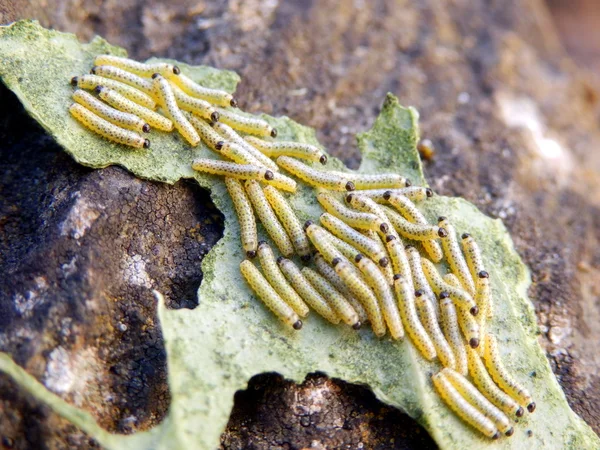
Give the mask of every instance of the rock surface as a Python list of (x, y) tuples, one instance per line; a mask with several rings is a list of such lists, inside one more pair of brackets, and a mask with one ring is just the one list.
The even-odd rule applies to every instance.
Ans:
[[(387, 90), (421, 111), (422, 136), (432, 140), (436, 153), (426, 166), (431, 186), (441, 194), (463, 196), (491, 216), (503, 218), (534, 279), (530, 295), (536, 307), (542, 342), (573, 409), (600, 432), (600, 356), (594, 346), (600, 339), (600, 249), (600, 154), (593, 151), (599, 143), (597, 91), (565, 55), (543, 4), (537, 1), (489, 2), (455, 2), (451, 8), (434, 1), (404, 2), (293, 2), (225, 1), (201, 3), (182, 0), (115, 3), (59, 0), (52, 9), (40, 1), (0, 4), (1, 22), (36, 17), (44, 25), (71, 32), (86, 40), (98, 33), (139, 59), (159, 55), (235, 70), (243, 77), (238, 93), (243, 109), (286, 115), (317, 129), (322, 144), (355, 168), (359, 157), (352, 135), (369, 127)], [(203, 190), (185, 182), (169, 186), (137, 180), (117, 167), (92, 172), (75, 164), (27, 117), (12, 94), (0, 91), (0, 150), (3, 163), (0, 175), (0, 347), (55, 392), (93, 412), (103, 426), (118, 433), (146, 429), (161, 420), (169, 404), (164, 353), (149, 288), (159, 285), (173, 307), (193, 307), (201, 275), (198, 263), (220, 236), (223, 221)], [(299, 387), (271, 375), (258, 377), (236, 399), (236, 406), (222, 440), (222, 448), (359, 448), (418, 448), (433, 444), (415, 422), (375, 401), (367, 391), (316, 375)], [(0, 377), (0, 435), (5, 448), (86, 448), (93, 445), (84, 435), (19, 392), (4, 377)], [(319, 414), (304, 414), (318, 403)]]

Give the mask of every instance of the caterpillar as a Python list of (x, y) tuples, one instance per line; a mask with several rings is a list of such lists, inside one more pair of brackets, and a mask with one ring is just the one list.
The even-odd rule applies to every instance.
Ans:
[(173, 75), (171, 74), (179, 75), (180, 71), (179, 67), (166, 63), (142, 63), (127, 58), (110, 55), (97, 55), (94, 61), (94, 66), (111, 66), (119, 68), (140, 76), (150, 77), (153, 73), (159, 73), (166, 77)]
[[(388, 192), (384, 196), (390, 204), (396, 208), (408, 221), (421, 225), (429, 225), (423, 214), (418, 210), (415, 204), (404, 195), (392, 194)], [(438, 242), (434, 240), (424, 240), (421, 243), (429, 256), (434, 262), (439, 262), (443, 257), (443, 252)]]
[(309, 220), (304, 225), (304, 229), (309, 239), (320, 254), (324, 257), (326, 261), (332, 262), (335, 258), (342, 258), (341, 252), (334, 245), (328, 237), (324, 230)]
[(170, 87), (177, 103), (180, 109), (197, 115), (205, 119), (215, 122), (219, 121), (220, 115), (212, 105), (204, 100), (192, 97), (184, 92), (174, 84), (170, 82)]
[(281, 224), (267, 200), (262, 188), (256, 180), (247, 180), (245, 183), (245, 188), (251, 203), (260, 221), (268, 234), (274, 242), (281, 253), (287, 257), (293, 255), (294, 251), (293, 245), (283, 226)]
[(340, 219), (353, 228), (364, 229), (370, 229), (374, 231), (388, 229), (387, 226), (380, 218), (373, 214), (354, 211), (344, 205), (330, 194), (321, 192), (317, 194), (317, 199), (325, 211)]
[(394, 229), (402, 236), (414, 240), (423, 241), (427, 241), (435, 239), (439, 237), (444, 237), (448, 234), (445, 228), (432, 225), (423, 225), (411, 223), (391, 208), (385, 206), (381, 206)]
[(91, 74), (121, 82), (137, 89), (153, 97), (155, 96), (151, 81), (143, 78), (119, 68), (110, 66), (94, 66), (90, 72)]
[(475, 300), (481, 312), (481, 319), (488, 319), (493, 317), (493, 303), (492, 294), (488, 272), (483, 270), (477, 274), (476, 285), (476, 293)]
[(249, 260), (243, 260), (240, 265), (240, 271), (250, 287), (264, 303), (281, 321), (297, 330), (301, 329), (303, 324), (299, 317), (289, 305), (285, 303), (260, 272)]
[(334, 258), (331, 263), (337, 275), (340, 277), (347, 287), (361, 303), (366, 312), (375, 336), (381, 337), (385, 335), (386, 331), (386, 327), (379, 304), (376, 297), (367, 284), (355, 275), (351, 265), (340, 258)]
[(212, 121), (211, 125), (222, 137), (243, 147), (256, 158), (260, 161), (262, 165), (274, 171), (279, 171), (279, 167), (273, 161), (251, 145), (234, 130), (228, 125), (221, 122), (216, 122)]
[(260, 241), (258, 245), (257, 253), (261, 266), (266, 278), (270, 284), (286, 303), (301, 317), (306, 317), (309, 313), (309, 308), (298, 294), (287, 281), (280, 269), (276, 261), (275, 255), (270, 247), (265, 241)]
[(230, 159), (239, 164), (248, 164), (261, 167), (264, 165), (251, 154), (247, 152), (244, 148), (232, 142), (226, 141), (218, 141), (215, 146), (215, 150), (225, 157)]
[(260, 180), (260, 181), (273, 179), (273, 172), (262, 167), (247, 165), (242, 165), (230, 162), (200, 158), (193, 161), (192, 166), (194, 170), (211, 174), (229, 177), (239, 179), (256, 180)]
[(496, 439), (500, 438), (500, 433), (492, 421), (468, 402), (441, 372), (432, 376), (432, 381), (435, 388), (445, 403), (463, 420), (489, 438)]
[(379, 302), (387, 326), (393, 339), (399, 340), (404, 338), (404, 330), (396, 302), (395, 302), (389, 285), (382, 273), (374, 262), (358, 253), (355, 258), (355, 262), (365, 277), (368, 285), (372, 288)]
[(392, 269), (395, 274), (399, 274), (408, 280), (412, 287), (412, 273), (406, 251), (400, 238), (393, 235), (386, 235), (386, 247), (391, 260)]
[(332, 267), (328, 264), (320, 253), (316, 253), (313, 259), (318, 272), (326, 279), (341, 293), (342, 293), (347, 300), (352, 306), (356, 312), (361, 323), (365, 323), (368, 319), (366, 312), (362, 305), (354, 295), (350, 291), (342, 280)]
[(458, 319), (455, 305), (448, 296), (439, 297), (440, 318), (440, 322), (443, 333), (452, 350), (455, 357), (456, 365), (456, 371), (466, 376), (468, 372), (467, 357), (465, 344), (459, 330)]
[(483, 396), (474, 385), (469, 382), (463, 375), (449, 368), (445, 368), (441, 370), (440, 374), (448, 380), (467, 401), (480, 411), (487, 417), (492, 420), (498, 429), (507, 436), (513, 436), (514, 430), (507, 416)]
[(224, 91), (216, 89), (207, 88), (200, 85), (181, 73), (166, 77), (175, 85), (176, 85), (189, 95), (195, 97), (202, 99), (214, 105), (226, 107), (228, 106), (237, 107), (237, 102), (232, 95)]
[(351, 193), (346, 195), (345, 199), (347, 203), (355, 209), (364, 213), (372, 214), (378, 217), (382, 222), (376, 231), (384, 238), (390, 232), (395, 233), (390, 227), (387, 216), (378, 204), (369, 198), (355, 193)]
[(154, 99), (145, 93), (126, 84), (111, 79), (93, 75), (74, 76), (71, 80), (71, 85), (88, 90), (94, 90), (100, 86), (103, 86), (119, 93), (119, 94), (137, 104), (146, 108), (153, 109), (156, 107), (156, 103)]
[(311, 161), (319, 162), (324, 165), (327, 163), (328, 158), (319, 148), (313, 145), (291, 141), (270, 142), (262, 140), (252, 136), (248, 136), (244, 138), (249, 144), (258, 149), (266, 156), (276, 158), (280, 156), (287, 156), (294, 157)]
[(310, 260), (311, 249), (309, 241), (298, 218), (289, 203), (281, 193), (277, 189), (272, 186), (266, 186), (263, 190), (264, 194), (272, 208), (290, 237), (294, 248), (304, 262)]
[(376, 242), (358, 232), (334, 216), (328, 213), (324, 213), (320, 216), (320, 220), (323, 226), (336, 236), (354, 247), (361, 252), (366, 254), (375, 261), (382, 267), (389, 265), (389, 259), (384, 251), (379, 247)]
[(451, 348), (445, 338), (438, 324), (434, 308), (431, 302), (426, 296), (422, 290), (419, 289), (415, 291), (415, 303), (421, 323), (429, 335), (434, 346), (438, 357), (441, 363), (445, 367), (449, 367), (454, 369), (456, 366), (456, 361)]
[[(200, 138), (205, 145), (210, 149), (216, 152), (220, 153), (216, 146), (223, 141), (222, 136), (213, 130), (209, 124), (191, 114), (188, 114), (187, 117), (189, 121), (198, 133)], [(259, 167), (265, 167), (262, 163)]]
[[(471, 347), (472, 348), (477, 348), (480, 343), (480, 328), (477, 321), (469, 311), (459, 305), (456, 309), (458, 322), (460, 328), (465, 338)], [(449, 293), (444, 291), (440, 293), (440, 300), (445, 299), (450, 297)]]
[(132, 131), (121, 128), (103, 119), (79, 104), (74, 103), (70, 106), (69, 110), (72, 116), (89, 129), (109, 140), (121, 144), (137, 148), (150, 148), (150, 141)]
[(294, 289), (307, 304), (325, 319), (333, 324), (337, 324), (341, 321), (337, 314), (328, 303), (308, 281), (297, 266), (290, 260), (280, 256), (277, 259), (277, 263), (286, 278)]
[(158, 99), (160, 105), (166, 110), (167, 114), (174, 124), (174, 126), (178, 131), (192, 147), (198, 146), (200, 138), (194, 127), (190, 123), (183, 114), (177, 105), (177, 102), (169, 83), (165, 78), (158, 74), (154, 74), (152, 77), (152, 85), (155, 97)]
[(291, 178), (284, 175), (278, 172), (274, 172), (272, 180), (266, 181), (266, 183), (271, 185), (281, 190), (293, 193), (296, 192), (297, 186), (296, 181)]
[(295, 159), (285, 156), (279, 156), (276, 161), (279, 166), (291, 173), (310, 185), (336, 191), (350, 191), (354, 190), (354, 184), (346, 179), (343, 178), (336, 175), (332, 175), (328, 172), (316, 170), (309, 166)]
[(485, 350), (483, 359), (488, 370), (493, 380), (497, 383), (500, 388), (508, 394), (522, 406), (526, 406), (528, 411), (531, 413), (535, 411), (536, 405), (529, 392), (512, 378), (502, 363), (498, 350), (496, 338), (490, 334), (486, 334), (485, 339)]
[(248, 117), (240, 115), (224, 109), (218, 109), (220, 116), (220, 120), (235, 130), (263, 137), (268, 136), (275, 138), (277, 135), (277, 130), (263, 120), (255, 117)]
[(509, 416), (523, 417), (524, 413), (524, 409), (512, 398), (500, 389), (494, 382), (488, 373), (479, 355), (476, 350), (470, 348), (466, 348), (469, 374), (472, 379), (474, 384), (485, 397), (506, 414)]
[(360, 194), (371, 199), (380, 204), (386, 204), (387, 202), (385, 197), (387, 193), (402, 195), (406, 196), (409, 200), (416, 201), (421, 201), (431, 197), (434, 195), (433, 191), (429, 188), (414, 186), (405, 188), (393, 189), (381, 188), (383, 189), (374, 189), (360, 190)]
[(418, 317), (415, 304), (414, 292), (411, 280), (400, 274), (395, 274), (393, 280), (393, 285), (401, 318), (406, 332), (413, 343), (420, 353), (428, 360), (433, 360), (437, 355), (434, 345)]
[(477, 280), (478, 276), (480, 272), (485, 270), (481, 255), (481, 252), (477, 243), (469, 233), (465, 233), (461, 235), (462, 240), (461, 242), (466, 261), (470, 271), (473, 280)]
[(419, 253), (413, 245), (406, 245), (405, 249), (412, 276), (413, 283), (416, 290), (421, 290), (423, 293), (429, 300), (434, 308), (436, 316), (440, 306), (437, 304), (435, 294), (431, 288), (424, 272), (421, 260), (422, 259)]
[(138, 117), (132, 114), (120, 111), (109, 106), (98, 100), (86, 91), (78, 89), (73, 93), (72, 97), (75, 101), (100, 117), (120, 127), (134, 131), (148, 133), (151, 127)]
[(360, 329), (362, 325), (356, 312), (352, 306), (342, 294), (323, 277), (313, 270), (305, 266), (301, 271), (302, 273), (309, 282), (330, 305), (344, 323), (356, 330)]
[(349, 180), (355, 184), (356, 190), (384, 189), (397, 188), (402, 188), (411, 186), (411, 181), (400, 175), (392, 173), (378, 174), (362, 174), (349, 172), (333, 171), (330, 173), (332, 173)]
[(463, 308), (470, 312), (474, 316), (479, 313), (479, 309), (471, 296), (461, 288), (450, 285), (445, 282), (432, 262), (425, 258), (421, 258), (421, 267), (426, 278), (435, 293), (439, 295), (442, 292), (446, 292), (452, 299), (456, 303), (457, 307)]
[(240, 235), (242, 246), (248, 258), (253, 258), (256, 256), (258, 241), (255, 217), (250, 202), (240, 181), (233, 178), (225, 177), (225, 183), (226, 187), (233, 202), (238, 218), (240, 226)]
[(472, 296), (475, 294), (474, 282), (457, 240), (456, 233), (450, 221), (445, 217), (442, 216), (438, 218), (438, 226), (444, 228), (447, 232), (441, 241), (443, 250), (452, 271), (459, 279), (464, 289)]
[(152, 110), (137, 103), (122, 95), (117, 91), (105, 86), (100, 85), (95, 88), (95, 91), (101, 99), (118, 110), (130, 113), (139, 117), (149, 124), (153, 128), (163, 131), (173, 131), (173, 125), (172, 121)]

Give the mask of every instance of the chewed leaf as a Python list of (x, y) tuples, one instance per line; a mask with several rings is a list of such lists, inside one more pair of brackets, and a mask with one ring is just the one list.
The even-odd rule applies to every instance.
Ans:
[[(95, 55), (108, 52), (122, 56), (125, 52), (97, 38), (88, 44), (80, 44), (73, 35), (44, 30), (35, 22), (20, 22), (0, 29), (0, 75), (3, 82), (16, 94), (30, 114), (81, 164), (98, 168), (117, 163), (142, 178), (172, 183), (183, 177), (196, 178), (200, 184), (210, 189), (216, 204), (227, 219), (223, 238), (203, 261), (204, 280), (198, 294), (199, 306), (193, 310), (167, 310), (158, 292), (159, 313), (167, 354), (172, 402), (166, 419), (151, 431), (127, 436), (113, 435), (99, 428), (88, 415), (53, 395), (4, 354), (0, 354), (0, 369), (13, 377), (18, 384), (110, 449), (168, 448), (172, 449), (215, 448), (230, 415), (235, 391), (245, 388), (250, 377), (263, 372), (277, 372), (290, 379), (301, 382), (308, 373), (319, 371), (350, 382), (369, 385), (381, 400), (403, 410), (426, 428), (440, 447), (450, 449), (477, 448), (599, 448), (600, 441), (588, 426), (571, 411), (536, 338), (536, 319), (526, 294), (530, 275), (517, 254), (502, 222), (488, 218), (464, 200), (436, 196), (424, 203), (425, 214), (432, 220), (441, 212), (450, 218), (459, 232), (468, 231), (479, 241), (492, 282), (496, 313), (489, 327), (497, 337), (505, 363), (518, 380), (534, 394), (538, 407), (535, 413), (520, 419), (513, 437), (490, 442), (459, 420), (439, 399), (429, 379), (440, 367), (423, 359), (411, 343), (377, 339), (367, 328), (358, 332), (346, 327), (335, 327), (311, 314), (300, 333), (281, 325), (249, 291), (238, 269), (244, 255), (239, 242), (239, 225), (222, 181), (192, 172), (190, 163), (197, 156), (211, 157), (210, 151), (202, 146), (192, 150), (178, 135), (151, 132), (152, 146), (149, 150), (128, 150), (91, 135), (67, 115), (71, 92), (70, 77), (88, 72)], [(416, 147), (418, 136), (418, 115), (414, 109), (401, 107), (395, 97), (388, 95), (373, 129), (359, 136), (359, 145), (364, 155), (361, 172), (395, 171), (411, 178), (414, 184), (425, 184)], [(177, 63), (187, 75), (212, 87), (233, 91), (239, 78), (233, 73)], [(314, 131), (283, 118), (265, 117), (284, 138), (316, 144)], [(311, 189), (301, 188), (291, 201), (301, 218), (317, 218), (320, 211)], [(341, 162), (332, 159), (331, 167), (342, 168)]]

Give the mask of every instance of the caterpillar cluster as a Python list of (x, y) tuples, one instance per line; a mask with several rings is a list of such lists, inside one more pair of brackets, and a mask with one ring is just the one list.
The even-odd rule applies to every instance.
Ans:
[[(446, 404), (467, 423), (492, 439), (514, 434), (513, 419), (536, 409), (531, 395), (511, 377), (500, 359), (496, 338), (487, 331), (487, 323), (493, 316), (492, 291), (477, 242), (467, 232), (459, 238), (449, 219), (440, 216), (437, 223), (431, 225), (416, 205), (434, 195), (430, 188), (414, 186), (399, 174), (363, 174), (317, 169), (313, 164), (327, 165), (328, 155), (317, 146), (291, 141), (276, 141), (277, 131), (262, 119), (245, 117), (228, 108), (238, 105), (230, 93), (203, 87), (184, 75), (178, 67), (164, 63), (146, 64), (109, 55), (97, 56), (91, 74), (73, 78), (75, 103), (69, 108), (72, 115), (89, 129), (114, 142), (138, 148), (149, 148), (150, 141), (141, 136), (152, 128), (167, 132), (176, 129), (193, 148), (202, 142), (222, 158), (193, 160), (193, 170), (223, 177), (239, 220), (241, 244), (246, 256), (239, 268), (248, 285), (281, 322), (298, 331), (311, 309), (334, 325), (340, 322), (357, 330), (368, 322), (376, 336), (409, 341), (426, 360), (437, 360), (443, 368), (432, 376), (432, 385)], [(284, 192), (294, 193), (298, 187), (295, 178), (313, 187), (323, 211), (318, 222), (301, 222)], [(257, 217), (279, 254), (265, 241), (258, 240)], [(435, 265), (445, 259), (451, 271), (443, 276)], [(258, 256), (259, 268), (251, 261)], [(97, 98), (84, 90), (95, 90)]]

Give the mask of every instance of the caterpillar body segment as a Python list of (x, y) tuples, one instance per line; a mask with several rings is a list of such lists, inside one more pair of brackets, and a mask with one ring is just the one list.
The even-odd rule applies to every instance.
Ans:
[(281, 253), (286, 257), (292, 256), (294, 252), (293, 244), (269, 203), (259, 183), (255, 180), (247, 180), (245, 183), (245, 189), (255, 212), (263, 226)]
[(373, 214), (354, 211), (344, 205), (338, 200), (330, 194), (321, 192), (317, 194), (317, 199), (326, 212), (340, 219), (353, 228), (364, 229), (370, 229), (376, 231), (380, 230), (385, 224), (379, 217)]
[(413, 282), (415, 289), (422, 291), (424, 296), (428, 298), (434, 308), (434, 311), (437, 317), (439, 306), (435, 295), (431, 287), (423, 270), (422, 261), (421, 263), (422, 258), (416, 248), (412, 246), (406, 246), (405, 249), (409, 264)]
[(273, 161), (251, 145), (234, 130), (228, 125), (221, 122), (212, 122), (211, 125), (217, 133), (227, 140), (237, 144), (243, 147), (257, 159), (261, 162), (262, 165), (274, 171), (279, 171), (279, 168), (274, 161)]
[(287, 156), (279, 156), (276, 161), (279, 166), (302, 180), (311, 186), (323, 188), (336, 191), (350, 191), (354, 190), (354, 184), (346, 179), (330, 173), (330, 172), (317, 170), (297, 160)]
[(367, 282), (375, 293), (391, 336), (397, 340), (403, 339), (404, 335), (404, 330), (397, 305), (389, 285), (387, 281), (377, 265), (372, 261), (361, 254), (355, 256), (355, 262), (363, 274)]
[(136, 148), (149, 148), (150, 144), (149, 140), (132, 131), (116, 126), (95, 114), (79, 104), (75, 103), (70, 106), (69, 111), (74, 118), (87, 128), (108, 140), (124, 145)]
[(251, 288), (271, 311), (283, 322), (297, 330), (302, 329), (302, 323), (299, 317), (289, 305), (285, 303), (256, 267), (248, 260), (244, 260), (240, 265), (240, 269), (242, 274)]
[(176, 85), (188, 95), (202, 99), (214, 105), (225, 107), (230, 107), (228, 106), (236, 107), (237, 103), (232, 95), (227, 92), (221, 90), (209, 88), (202, 86), (183, 74), (180, 73), (175, 76), (168, 76), (169, 81)]
[(493, 301), (491, 288), (488, 271), (481, 271), (477, 274), (476, 283), (476, 291), (475, 300), (480, 310), (481, 320), (485, 318), (489, 319), (493, 317)]
[(174, 94), (169, 83), (165, 78), (158, 74), (153, 74), (152, 86), (155, 97), (160, 105), (164, 109), (178, 131), (193, 148), (200, 143), (200, 137), (195, 129), (183, 114), (178, 105)]
[(174, 74), (179, 74), (180, 70), (178, 67), (171, 64), (158, 62), (154, 63), (143, 63), (126, 58), (112, 55), (97, 55), (94, 61), (94, 66), (113, 66), (143, 77), (150, 77), (155, 73), (159, 73), (164, 77), (168, 78)]
[[(195, 129), (203, 143), (210, 149), (218, 153), (221, 153), (218, 149), (219, 143), (223, 142), (222, 136), (213, 130), (213, 129), (209, 124), (195, 116), (191, 114), (187, 114), (186, 116), (189, 121)], [(258, 167), (265, 167), (262, 164)]]
[(500, 438), (500, 433), (492, 421), (476, 408), (468, 402), (441, 372), (432, 376), (432, 381), (435, 388), (445, 403), (464, 421), (489, 438), (496, 439)]
[(309, 309), (306, 304), (294, 289), (288, 282), (278, 266), (275, 256), (271, 248), (266, 242), (263, 241), (258, 244), (257, 254), (264, 274), (269, 283), (287, 304), (301, 317), (306, 317), (309, 313)]
[(333, 268), (328, 264), (320, 253), (316, 253), (313, 259), (318, 272), (326, 279), (341, 293), (342, 293), (347, 300), (352, 306), (358, 315), (360, 322), (364, 324), (368, 319), (366, 312), (362, 305), (358, 300), (351, 292)]
[(484, 364), (476, 350), (466, 347), (469, 374), (473, 381), (473, 383), (486, 398), (506, 414), (510, 417), (522, 417), (524, 414), (524, 408), (519, 405), (515, 400), (499, 388), (494, 382), (486, 369)]
[(386, 235), (386, 246), (391, 262), (392, 269), (395, 274), (400, 274), (413, 286), (412, 272), (406, 251), (400, 238), (393, 235)]
[(396, 274), (394, 277), (393, 285), (400, 314), (404, 328), (410, 339), (418, 350), (426, 360), (433, 360), (437, 355), (435, 347), (427, 332), (421, 323), (418, 316), (415, 304), (414, 290), (412, 285), (412, 281), (408, 279), (400, 274)]
[(463, 287), (471, 296), (475, 296), (475, 288), (473, 279), (459, 245), (454, 227), (446, 217), (440, 217), (438, 220), (438, 226), (446, 230), (446, 236), (440, 236), (443, 252), (447, 259), (452, 272), (458, 277)]
[(260, 167), (263, 167), (262, 163), (242, 147), (232, 142), (228, 141), (221, 141), (216, 144), (216, 150), (222, 155), (230, 159), (239, 164), (248, 164)]
[(218, 112), (220, 116), (219, 122), (220, 121), (228, 125), (235, 130), (250, 134), (256, 135), (262, 137), (270, 136), (273, 137), (277, 137), (277, 130), (270, 125), (265, 121), (256, 117), (249, 117), (241, 115), (226, 109), (218, 108)]
[(310, 283), (321, 295), (338, 315), (341, 321), (355, 329), (360, 329), (361, 325), (358, 315), (352, 306), (342, 294), (322, 276), (314, 270), (307, 267), (304, 267), (301, 271), (306, 278)]
[(426, 258), (420, 258), (421, 266), (424, 274), (435, 293), (439, 296), (442, 292), (446, 292), (452, 299), (458, 307), (462, 308), (471, 313), (471, 315), (477, 315), (479, 310), (473, 298), (464, 290), (447, 284), (437, 270), (434, 264)]
[(383, 205), (382, 207), (391, 224), (398, 233), (402, 236), (413, 240), (422, 241), (430, 241), (446, 235), (446, 229), (433, 225), (423, 225), (412, 223), (407, 220), (394, 210)]
[(291, 141), (287, 141), (271, 142), (262, 140), (252, 136), (248, 136), (244, 138), (248, 143), (259, 150), (265, 155), (272, 158), (276, 158), (280, 156), (287, 156), (321, 163), (323, 165), (327, 163), (328, 158), (319, 148), (313, 145)]
[(441, 328), (447, 341), (449, 344), (455, 357), (456, 365), (456, 371), (465, 376), (468, 374), (467, 353), (465, 346), (465, 342), (462, 337), (459, 327), (457, 314), (455, 305), (449, 297), (444, 296), (444, 298), (439, 298), (440, 316), (440, 320)]
[(304, 301), (321, 316), (333, 324), (337, 324), (341, 321), (337, 314), (328, 303), (310, 283), (295, 264), (291, 260), (281, 257), (276, 260), (279, 267), (288, 281)]
[(379, 204), (387, 204), (388, 202), (385, 197), (388, 192), (390, 195), (394, 194), (406, 196), (410, 201), (422, 201), (433, 196), (433, 191), (429, 188), (413, 186), (409, 187), (396, 189), (389, 189), (385, 188), (381, 189), (372, 189), (360, 190), (360, 194), (373, 200)]
[(336, 273), (342, 280), (348, 288), (361, 303), (366, 312), (374, 332), (376, 336), (381, 337), (385, 335), (386, 331), (386, 325), (377, 298), (370, 288), (361, 278), (356, 276), (351, 265), (340, 258), (336, 258), (331, 263)]
[(294, 248), (303, 261), (308, 261), (310, 258), (311, 250), (309, 241), (298, 218), (287, 200), (277, 189), (272, 186), (265, 186), (263, 191), (269, 203), (290, 237)]
[(457, 390), (467, 401), (487, 417), (492, 420), (500, 432), (504, 433), (505, 435), (510, 436), (514, 433), (514, 429), (508, 417), (488, 400), (483, 394), (461, 374), (449, 368), (443, 368), (441, 373)]
[(320, 216), (320, 220), (323, 226), (336, 236), (354, 247), (359, 251), (365, 254), (378, 263), (382, 268), (389, 264), (389, 259), (384, 249), (379, 246), (379, 243), (360, 233), (349, 226), (341, 220), (328, 213), (325, 213)]
[(450, 346), (446, 340), (439, 326), (436, 316), (434, 308), (430, 300), (425, 296), (421, 290), (415, 291), (415, 304), (421, 322), (428, 334), (435, 348), (438, 358), (443, 366), (452, 368), (456, 368), (456, 361), (454, 355)]
[(156, 108), (156, 101), (149, 95), (135, 88), (121, 82), (95, 75), (81, 75), (83, 76), (72, 77), (71, 84), (85, 90), (95, 90), (100, 86), (113, 90), (129, 100), (139, 105), (152, 110)]
[(252, 208), (251, 204), (243, 187), (240, 181), (234, 178), (225, 177), (225, 183), (226, 187), (232, 200), (237, 214), (240, 227), (240, 235), (242, 246), (248, 258), (254, 258), (257, 252), (258, 240), (255, 217)]
[(351, 181), (355, 184), (356, 190), (366, 190), (398, 188), (404, 188), (410, 186), (410, 181), (401, 175), (392, 173), (382, 174), (363, 174), (348, 172), (333, 171), (331, 172)]
[(529, 392), (516, 381), (512, 377), (505, 368), (499, 354), (496, 338), (490, 334), (485, 335), (485, 350), (483, 358), (486, 366), (492, 378), (500, 388), (514, 399), (522, 406), (526, 407), (530, 413), (535, 411), (536, 405)]
[(170, 82), (170, 86), (178, 106), (182, 110), (192, 113), (206, 120), (217, 122), (219, 119), (220, 115), (212, 105), (204, 100), (190, 96), (181, 90), (178, 86)]
[(345, 198), (347, 203), (359, 211), (377, 216), (381, 222), (379, 228), (376, 230), (383, 240), (389, 234), (394, 232), (390, 225), (387, 217), (381, 206), (369, 198), (360, 195), (356, 193), (350, 193)]
[(151, 81), (147, 79), (142, 78), (139, 76), (125, 70), (111, 66), (94, 66), (91, 70), (91, 74), (121, 82), (137, 89), (154, 98), (156, 94), (155, 93)]
[(192, 166), (194, 170), (211, 174), (216, 175), (245, 180), (257, 180), (262, 181), (272, 178), (273, 174), (270, 170), (261, 167), (249, 165), (242, 165), (230, 162), (200, 158), (193, 161)]
[(129, 99), (118, 92), (108, 87), (100, 85), (95, 88), (95, 90), (100, 98), (113, 107), (121, 111), (127, 112), (141, 118), (153, 128), (163, 131), (173, 131), (173, 122), (160, 114)]
[(72, 95), (73, 100), (97, 115), (113, 124), (132, 131), (141, 132), (149, 132), (151, 127), (140, 118), (130, 113), (120, 111), (105, 104), (84, 90), (78, 89)]
[(330, 232), (326, 229), (322, 229), (323, 233), (332, 245), (344, 255), (344, 257), (353, 262), (355, 255), (360, 252), (355, 247), (339, 238)]
[[(386, 194), (384, 198), (393, 206), (409, 221), (421, 225), (428, 225), (427, 220), (412, 201), (403, 195), (395, 194)], [(440, 261), (443, 257), (443, 252), (440, 245), (437, 241), (432, 239), (422, 241), (422, 245), (429, 256), (436, 263)]]

